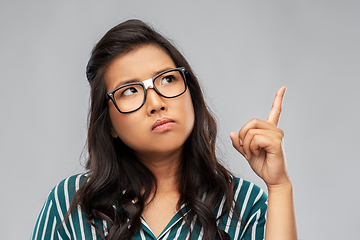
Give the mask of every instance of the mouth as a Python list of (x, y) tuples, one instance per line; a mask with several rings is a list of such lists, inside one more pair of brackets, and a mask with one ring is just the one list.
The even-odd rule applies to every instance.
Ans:
[(175, 121), (169, 118), (163, 117), (164, 118), (157, 119), (153, 125), (152, 126), (152, 131), (158, 132), (162, 132), (170, 129), (175, 123)]

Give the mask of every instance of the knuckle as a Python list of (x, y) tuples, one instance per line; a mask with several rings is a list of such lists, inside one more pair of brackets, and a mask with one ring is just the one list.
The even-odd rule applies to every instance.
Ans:
[(258, 124), (259, 120), (258, 118), (254, 118), (253, 117), (252, 122), (256, 124), (257, 122)]
[(257, 127), (259, 124), (260, 120), (257, 118), (253, 118), (250, 122), (253, 126)]
[(253, 140), (254, 142), (258, 142), (260, 138), (260, 136), (258, 135), (254, 135)]
[(283, 138), (283, 135), (281, 133), (277, 133), (274, 135), (274, 139), (277, 143), (277, 141), (281, 142)]
[(258, 148), (258, 144), (260, 140), (261, 136), (257, 135), (254, 135), (251, 142), (252, 148), (254, 148), (252, 147)]
[(258, 146), (252, 146), (251, 148), (252, 152), (254, 152), (260, 149), (259, 148)]
[(282, 138), (283, 136), (284, 138), (284, 131), (282, 129), (278, 129), (278, 131)]

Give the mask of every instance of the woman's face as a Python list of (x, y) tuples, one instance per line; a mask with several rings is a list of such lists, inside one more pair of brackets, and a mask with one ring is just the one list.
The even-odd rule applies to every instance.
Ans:
[[(173, 98), (164, 98), (157, 94), (154, 89), (148, 87), (145, 104), (135, 112), (129, 113), (120, 113), (109, 99), (109, 110), (112, 127), (112, 137), (118, 137), (128, 146), (133, 149), (136, 155), (141, 158), (146, 158), (160, 156), (172, 156), (174, 153), (180, 155), (184, 143), (189, 136), (194, 126), (194, 110), (189, 90), (177, 97)], [(122, 83), (130, 80), (143, 81), (152, 78), (160, 72), (167, 69), (177, 68), (166, 52), (156, 45), (145, 45), (137, 48), (124, 55), (115, 58), (108, 68), (105, 74), (105, 80), (108, 92), (123, 84)], [(153, 128), (157, 125), (162, 122), (165, 123)]]

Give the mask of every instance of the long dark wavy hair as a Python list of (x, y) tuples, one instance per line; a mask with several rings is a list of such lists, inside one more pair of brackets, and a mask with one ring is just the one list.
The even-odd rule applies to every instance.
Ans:
[[(86, 71), (87, 76), (91, 89), (91, 103), (88, 121), (88, 146), (89, 156), (85, 167), (89, 170), (87, 179), (77, 192), (71, 204), (72, 210), (78, 203), (92, 225), (92, 220), (99, 219), (107, 221), (110, 226), (107, 235), (98, 230), (103, 239), (131, 239), (141, 228), (141, 215), (152, 190), (157, 186), (155, 177), (151, 171), (137, 159), (132, 150), (119, 139), (111, 136), (111, 123), (109, 114), (104, 75), (108, 67), (114, 58), (127, 53), (140, 46), (151, 44), (161, 47), (172, 59), (177, 67), (185, 67), (187, 71), (186, 77), (195, 113), (195, 120), (193, 130), (184, 145), (180, 167), (180, 173), (179, 186), (180, 198), (178, 202), (178, 208), (185, 203), (191, 210), (185, 218), (188, 224), (196, 217), (203, 227), (204, 233), (203, 238), (207, 240), (220, 239), (230, 239), (227, 233), (217, 227), (214, 211), (223, 194), (226, 198), (225, 205), (222, 216), (230, 211), (233, 203), (233, 182), (231, 174), (218, 161), (215, 152), (215, 147), (217, 132), (216, 123), (205, 103), (200, 86), (189, 64), (179, 51), (165, 38), (158, 33), (150, 26), (139, 20), (129, 20), (111, 28), (94, 47)], [(136, 204), (132, 202), (137, 198)]]

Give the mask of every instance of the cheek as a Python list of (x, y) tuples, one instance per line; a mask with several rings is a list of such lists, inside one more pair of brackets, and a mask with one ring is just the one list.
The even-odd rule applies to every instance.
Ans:
[(112, 131), (111, 133), (114, 138), (118, 137), (124, 141), (125, 139), (126, 141), (126, 137), (130, 137), (136, 135), (136, 131), (138, 128), (133, 126), (137, 126), (136, 119), (137, 121), (136, 115), (134, 119), (134, 114), (122, 114), (117, 111), (117, 109), (110, 109), (110, 118), (112, 126)]
[(189, 136), (193, 128), (195, 119), (194, 109), (190, 93), (188, 90), (186, 93), (186, 95), (184, 95), (185, 101), (180, 104), (182, 105), (178, 108), (180, 109), (184, 109), (183, 110), (182, 116), (185, 118), (186, 124), (186, 131), (189, 131)]
[(135, 112), (128, 114), (123, 114), (119, 113), (115, 108), (114, 112), (110, 111), (110, 117), (112, 125), (113, 131), (115, 133), (115, 137), (119, 137), (122, 141), (124, 143), (134, 151), (142, 151), (146, 150), (152, 146), (150, 143), (155, 142), (151, 138), (151, 134), (148, 134), (150, 128), (149, 121), (147, 121), (146, 116), (145, 108), (141, 108)]

